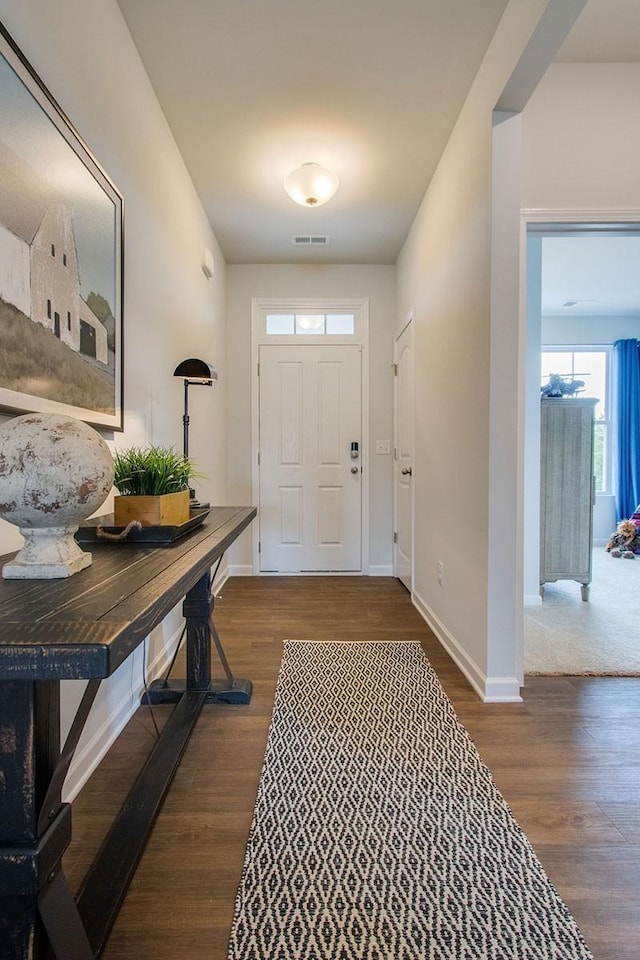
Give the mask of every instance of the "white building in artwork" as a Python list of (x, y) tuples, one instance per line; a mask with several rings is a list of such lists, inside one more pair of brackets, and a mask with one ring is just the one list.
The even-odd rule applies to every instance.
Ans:
[(73, 350), (104, 364), (108, 363), (107, 330), (80, 295), (79, 272), (71, 208), (61, 203), (55, 203), (48, 206), (32, 239), (18, 237), (4, 226), (0, 226), (0, 298), (15, 306), (30, 319), (42, 325)]
[(5, 227), (0, 224), (0, 295), (5, 301), (14, 305), (26, 315), (30, 315), (31, 292), (30, 287), (30, 246)]

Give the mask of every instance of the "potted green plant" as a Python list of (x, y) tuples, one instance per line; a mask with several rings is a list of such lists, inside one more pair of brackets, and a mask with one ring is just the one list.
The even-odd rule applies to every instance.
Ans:
[(116, 526), (125, 526), (133, 520), (139, 521), (143, 526), (158, 525), (178, 525), (189, 520), (189, 481), (197, 475), (193, 462), (171, 448), (152, 446), (146, 448), (134, 447), (114, 453), (114, 485), (121, 495), (114, 497), (114, 522)]

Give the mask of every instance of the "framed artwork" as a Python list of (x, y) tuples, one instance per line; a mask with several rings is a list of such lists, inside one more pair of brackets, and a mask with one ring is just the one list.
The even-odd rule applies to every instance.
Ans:
[(100, 428), (123, 430), (123, 198), (2, 25), (0, 23), (0, 410), (17, 413), (51, 412), (68, 414)]

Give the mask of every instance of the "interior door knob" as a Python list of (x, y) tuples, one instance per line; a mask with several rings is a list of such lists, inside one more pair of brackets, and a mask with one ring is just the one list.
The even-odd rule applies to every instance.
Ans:
[(356, 474), (359, 473), (359, 467), (358, 467), (354, 465), (354, 466), (351, 467), (351, 472), (352, 474)]
[(406, 468), (402, 468), (401, 472), (403, 476), (404, 475), (412, 476), (412, 469), (413, 468), (410, 467)]

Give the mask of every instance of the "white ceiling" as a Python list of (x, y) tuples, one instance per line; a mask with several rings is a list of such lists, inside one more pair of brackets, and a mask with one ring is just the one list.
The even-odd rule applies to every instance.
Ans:
[[(317, 261), (393, 264), (507, 0), (307, 0), (119, 0), (120, 6), (228, 263)], [(341, 182), (332, 202), (312, 211), (298, 206), (283, 192), (283, 179), (292, 169), (309, 160), (333, 168)], [(329, 234), (331, 244), (324, 250), (293, 249), (290, 238), (295, 234)]]
[[(228, 263), (325, 262), (391, 264), (395, 261), (469, 87), (506, 4), (504, 0), (208, 0), (119, 0), (120, 6)], [(632, 42), (640, 42), (640, 0), (591, 0), (560, 55), (572, 59), (599, 60), (605, 36), (608, 59), (628, 59)], [(328, 204), (311, 210), (296, 206), (285, 194), (281, 182), (292, 169), (311, 160), (332, 168), (340, 178), (339, 192)], [(325, 249), (293, 248), (292, 234), (328, 234), (331, 241)], [(614, 50), (611, 32), (616, 23), (624, 29)]]
[[(543, 239), (542, 316), (567, 318), (590, 317), (640, 317), (640, 237), (582, 236)], [(555, 59), (561, 62), (640, 62), (640, 0), (589, 0)], [(572, 306), (564, 306), (569, 301), (578, 301)]]
[(544, 238), (542, 242), (542, 316), (567, 318), (584, 317), (640, 317), (640, 236), (609, 237), (598, 236)]
[(589, 0), (569, 35), (560, 49), (555, 59), (564, 62), (640, 62), (640, 0)]

